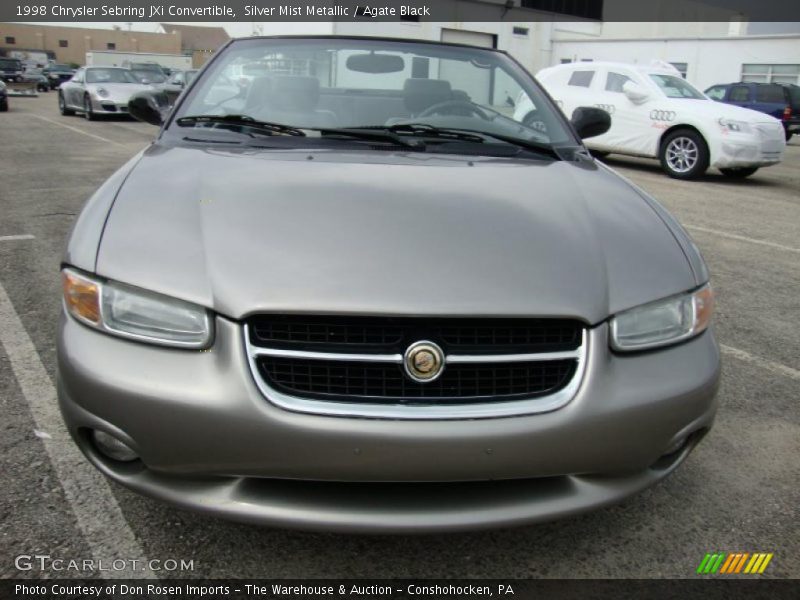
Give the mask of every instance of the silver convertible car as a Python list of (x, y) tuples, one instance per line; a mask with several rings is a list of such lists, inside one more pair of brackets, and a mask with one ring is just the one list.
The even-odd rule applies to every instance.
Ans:
[[(161, 127), (155, 142), (110, 177), (87, 202), (75, 225), (62, 265), (63, 307), (57, 339), (59, 404), (69, 430), (89, 461), (108, 477), (140, 493), (189, 509), (252, 523), (337, 531), (412, 532), (508, 526), (564, 517), (615, 503), (665, 478), (682, 463), (712, 425), (721, 362), (710, 324), (714, 302), (706, 266), (689, 236), (657, 201), (591, 157), (580, 139), (607, 131), (611, 118), (600, 109), (578, 107), (568, 121), (529, 73), (504, 52), (459, 45), (373, 38), (288, 37), (235, 39), (214, 55), (170, 111), (161, 91), (142, 92), (130, 101), (131, 115)], [(514, 99), (523, 97), (538, 107), (536, 123), (514, 121)]]
[(86, 67), (77, 70), (72, 78), (60, 85), (58, 91), (59, 109), (62, 115), (70, 115), (81, 111), (87, 120), (93, 120), (99, 115), (127, 113), (129, 99), (138, 92), (154, 89), (150, 86), (143, 84), (127, 69), (115, 67)]

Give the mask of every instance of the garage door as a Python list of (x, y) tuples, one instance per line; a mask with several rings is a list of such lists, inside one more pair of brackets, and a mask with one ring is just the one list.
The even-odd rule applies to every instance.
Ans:
[(480, 32), (460, 30), (448, 29), (443, 28), (441, 32), (441, 41), (451, 43), (467, 44), (481, 47), (492, 48), (496, 48), (496, 35)]
[[(440, 69), (440, 77), (449, 80), (454, 88), (466, 92), (474, 102), (485, 104), (489, 103), (488, 91), (490, 87), (491, 72), (487, 69), (476, 78), (476, 70), (468, 64), (463, 64), (453, 61), (442, 61)], [(496, 36), (480, 32), (448, 29), (442, 29), (441, 38), (443, 42), (467, 44), (481, 47), (492, 48), (496, 47)]]

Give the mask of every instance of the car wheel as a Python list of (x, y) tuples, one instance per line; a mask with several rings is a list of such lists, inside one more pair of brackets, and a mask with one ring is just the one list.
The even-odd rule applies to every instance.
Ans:
[(58, 96), (59, 112), (64, 116), (70, 116), (74, 114), (73, 110), (67, 108), (63, 94), (59, 92)]
[(96, 119), (96, 117), (93, 112), (90, 98), (87, 94), (84, 98), (84, 116), (87, 120), (92, 121)]
[(688, 129), (681, 129), (672, 132), (662, 140), (659, 156), (662, 168), (668, 176), (678, 179), (692, 179), (700, 176), (706, 171), (709, 165), (709, 154), (708, 147), (704, 139), (698, 132)]
[(48, 86), (45, 84), (39, 84), (38, 87), (38, 91), (41, 92), (45, 93), (49, 91), (49, 86)]
[(792, 137), (793, 135), (793, 133), (788, 131), (785, 131), (785, 141), (788, 143)]
[(738, 168), (721, 168), (720, 170), (722, 174), (730, 178), (739, 179), (743, 179), (753, 174), (758, 171), (758, 167), (742, 167)]
[(0, 112), (7, 112), (9, 109), (8, 100), (4, 100), (0, 102)]

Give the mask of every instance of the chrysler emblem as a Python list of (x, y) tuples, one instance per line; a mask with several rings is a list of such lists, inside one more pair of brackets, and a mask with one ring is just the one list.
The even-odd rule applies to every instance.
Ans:
[(427, 341), (420, 341), (409, 346), (405, 353), (403, 363), (406, 374), (413, 380), (422, 383), (433, 381), (442, 373), (444, 366), (444, 355), (441, 349), (437, 344)]

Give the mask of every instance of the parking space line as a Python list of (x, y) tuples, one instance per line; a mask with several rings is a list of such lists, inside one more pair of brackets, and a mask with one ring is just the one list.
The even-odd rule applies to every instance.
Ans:
[(0, 236), (0, 242), (5, 241), (9, 241), (26, 240), (35, 239), (35, 236), (28, 234), (22, 234), (18, 235), (12, 235)]
[(122, 147), (125, 147), (125, 144), (118, 142), (90, 133), (69, 125), (67, 125), (41, 115), (31, 113), (27, 113), (28, 115), (45, 121), (49, 123), (57, 125), (64, 128), (102, 142)]
[(55, 389), (36, 350), (2, 284), (0, 284), (0, 343), (4, 348), (19, 386), (28, 405), (37, 431), (44, 434), (37, 435), (44, 447), (83, 536), (95, 559), (107, 565), (118, 559), (126, 560), (126, 570), (104, 570), (104, 577), (123, 578), (155, 578), (153, 571), (131, 570), (130, 564), (147, 565), (147, 560), (143, 550), (129, 526), (105, 478), (87, 462), (68, 434), (59, 413)]
[(777, 374), (783, 375), (795, 380), (800, 381), (800, 371), (777, 362), (766, 359), (749, 353), (743, 350), (725, 345), (720, 344), (720, 348), (723, 354), (726, 354), (743, 361), (763, 368)]
[(699, 231), (731, 239), (770, 247), (791, 252), (800, 253), (800, 248), (796, 248), (784, 245), (748, 237), (713, 229), (698, 226), (688, 225), (683, 225), (686, 229)]

